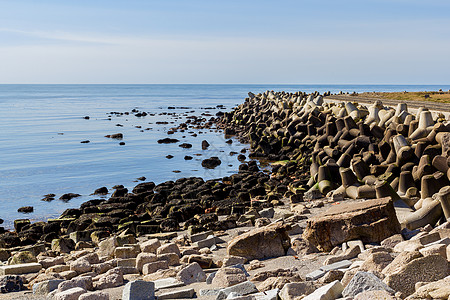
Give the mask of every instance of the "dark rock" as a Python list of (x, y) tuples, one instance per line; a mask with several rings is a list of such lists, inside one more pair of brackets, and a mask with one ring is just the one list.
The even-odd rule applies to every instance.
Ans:
[[(147, 192), (152, 192), (155, 187), (156, 186), (154, 182), (143, 182), (145, 183), (141, 183), (137, 185), (136, 185), (132, 191), (135, 195), (136, 194)], [(145, 178), (146, 177), (141, 177), (144, 178), (143, 180), (145, 180)]]
[(203, 150), (205, 150), (211, 145), (207, 142), (209, 141), (203, 140), (201, 146)]
[(102, 187), (97, 189), (96, 189), (93, 194), (96, 195), (104, 195), (108, 194), (109, 191), (108, 191), (107, 187)]
[(21, 232), (23, 228), (31, 223), (29, 219), (16, 219), (18, 220), (14, 220), (14, 228), (17, 233)]
[(166, 157), (167, 159), (171, 159), (175, 156), (171, 155), (167, 155)]
[(140, 181), (145, 181), (146, 179), (147, 178), (143, 176), (136, 179)]
[(88, 140), (84, 140), (84, 141), (79, 142), (81, 143), (90, 143), (90, 141)]
[(117, 133), (115, 134), (107, 135), (104, 137), (115, 139), (123, 139), (123, 134), (121, 133)]
[(167, 138), (163, 138), (165, 139), (161, 139), (157, 141), (159, 144), (163, 144), (176, 143), (180, 141), (177, 139)]
[(91, 118), (88, 116), (83, 117), (84, 119), (89, 120)]
[(67, 194), (63, 194), (59, 199), (63, 201), (69, 201), (74, 198), (82, 196), (80, 194), (72, 193), (65, 193)]
[(125, 145), (125, 142), (120, 142), (119, 145)]
[(192, 148), (192, 144), (188, 143), (183, 143), (179, 145), (179, 147), (187, 149), (190, 148)]
[(17, 292), (23, 289), (23, 280), (21, 276), (17, 275), (6, 275), (4, 276), (0, 276), (0, 292), (2, 293)]
[(54, 194), (48, 194), (43, 196), (45, 197), (44, 198), (40, 200), (45, 201), (50, 201), (54, 200), (56, 195)]
[(217, 157), (213, 157), (206, 159), (202, 161), (202, 165), (204, 168), (213, 169), (220, 165), (221, 164), (221, 160)]
[(191, 160), (194, 158), (191, 156), (186, 155), (184, 158), (184, 160)]
[(20, 208), (19, 207), (18, 212), (26, 213), (30, 213), (34, 211), (34, 208), (31, 206), (25, 206)]

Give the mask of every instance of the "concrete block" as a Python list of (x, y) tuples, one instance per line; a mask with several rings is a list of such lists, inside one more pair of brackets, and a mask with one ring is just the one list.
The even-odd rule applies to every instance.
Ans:
[(332, 270), (343, 269), (347, 268), (351, 266), (352, 262), (348, 260), (343, 260), (329, 265), (323, 266), (319, 269), (326, 272)]
[(306, 279), (307, 281), (311, 281), (316, 280), (320, 278), (326, 274), (326, 271), (320, 270), (322, 269), (318, 269), (306, 275)]
[(191, 237), (190, 238), (192, 243), (200, 241), (206, 239), (208, 236), (213, 235), (213, 231), (205, 231), (207, 232), (203, 232), (191, 235)]
[(153, 281), (155, 285), (155, 290), (158, 290), (168, 288), (173, 288), (182, 286), (186, 285), (182, 282), (181, 282), (174, 278), (169, 277), (169, 278), (158, 279)]
[(42, 265), (39, 263), (27, 263), (23, 264), (9, 265), (4, 266), (0, 266), (0, 275), (5, 275), (16, 274), (16, 275), (20, 274), (33, 273), (38, 272), (42, 269)]
[(65, 280), (59, 279), (54, 279), (52, 280), (48, 280), (37, 283), (33, 285), (33, 295), (46, 295), (51, 292), (57, 289), (59, 284)]
[(193, 298), (195, 294), (195, 290), (192, 288), (188, 289), (186, 289), (175, 291), (165, 293), (161, 294), (157, 297), (159, 299), (157, 300), (170, 299), (180, 299)]
[(221, 300), (226, 299), (229, 294), (233, 292), (240, 296), (244, 296), (250, 294), (258, 292), (256, 285), (249, 281), (245, 281), (245, 282), (240, 283), (223, 289), (219, 292), (216, 298), (216, 300)]
[(122, 299), (125, 300), (155, 300), (155, 286), (154, 282), (141, 280), (132, 281), (127, 283), (124, 287), (122, 294)]
[(312, 293), (302, 299), (305, 300), (315, 300), (319, 299), (324, 300), (332, 300), (336, 299), (340, 297), (344, 288), (340, 281), (337, 280), (319, 288)]

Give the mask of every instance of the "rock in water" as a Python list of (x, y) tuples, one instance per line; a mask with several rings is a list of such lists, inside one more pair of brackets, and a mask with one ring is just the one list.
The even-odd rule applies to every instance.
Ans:
[(248, 260), (257, 259), (262, 259), (283, 256), (285, 255), (290, 246), (290, 239), (288, 233), (290, 226), (280, 223), (275, 223), (275, 224), (255, 229), (238, 236), (231, 240), (228, 245), (227, 250), (228, 255), (233, 255), (243, 257)]
[(307, 226), (304, 232), (303, 237), (315, 246), (322, 251), (331, 251), (333, 247), (341, 244), (347, 241), (360, 239), (365, 243), (378, 243), (388, 237), (400, 232), (400, 226), (390, 197), (365, 201), (358, 203), (352, 203), (336, 205), (322, 215), (312, 218), (307, 221)]
[(217, 166), (221, 164), (221, 160), (217, 157), (212, 157), (207, 159), (206, 159), (202, 161), (202, 166), (209, 169), (213, 169), (217, 167)]

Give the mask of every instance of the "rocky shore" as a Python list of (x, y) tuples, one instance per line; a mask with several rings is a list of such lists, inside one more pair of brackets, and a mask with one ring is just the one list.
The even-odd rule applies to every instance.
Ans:
[[(130, 191), (122, 186), (116, 186), (108, 199), (95, 199), (85, 202), (77, 209), (68, 209), (59, 218), (35, 223), (23, 218), (14, 222), (15, 231), (0, 233), (0, 281), (1, 299), (284, 299), (448, 299), (450, 295), (448, 257), (450, 238), (450, 137), (450, 124), (443, 114), (429, 111), (424, 107), (412, 111), (402, 102), (396, 108), (385, 107), (379, 100), (367, 106), (350, 102), (324, 102), (324, 95), (267, 91), (261, 94), (250, 93), (243, 103), (229, 112), (208, 120), (200, 118), (170, 130), (184, 130), (190, 126), (222, 129), (227, 138), (234, 136), (252, 147), (248, 157), (271, 163), (271, 172), (261, 171), (256, 161), (246, 161), (243, 153), (237, 157), (242, 163), (237, 174), (213, 180), (192, 177), (156, 184), (152, 182), (139, 183)], [(213, 157), (204, 161), (204, 167), (213, 167), (221, 163)], [(99, 188), (97, 194), (108, 193), (107, 189)]]

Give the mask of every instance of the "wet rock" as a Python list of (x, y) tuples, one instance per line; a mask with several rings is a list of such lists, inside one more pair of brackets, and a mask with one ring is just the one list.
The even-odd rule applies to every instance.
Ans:
[(19, 207), (18, 212), (25, 213), (30, 213), (34, 211), (34, 208), (31, 206), (25, 206), (20, 208)]
[(335, 246), (347, 241), (360, 239), (365, 243), (378, 243), (390, 236), (400, 232), (400, 225), (397, 219), (393, 204), (390, 198), (384, 198), (349, 204), (340, 204), (333, 207), (325, 213), (307, 221), (307, 226), (302, 236), (309, 241), (320, 250), (325, 251), (329, 251)]
[(161, 139), (157, 141), (159, 144), (163, 144), (176, 143), (180, 141), (178, 139), (168, 138), (163, 138), (165, 139)]
[(202, 165), (204, 168), (213, 169), (220, 165), (221, 164), (221, 160), (217, 157), (213, 157), (206, 159), (202, 161)]
[(107, 187), (103, 187), (96, 189), (93, 194), (96, 195), (104, 195), (108, 194), (108, 191)]
[(192, 148), (192, 144), (187, 143), (183, 143), (179, 145), (179, 147), (187, 149)]
[(123, 134), (121, 133), (117, 133), (115, 134), (107, 135), (104, 137), (115, 139), (123, 139)]
[(203, 140), (201, 144), (202, 150), (206, 150), (210, 145), (208, 142), (209, 141)]
[(82, 196), (80, 194), (72, 193), (66, 193), (66, 194), (61, 195), (59, 199), (63, 201), (69, 201), (74, 198)]

